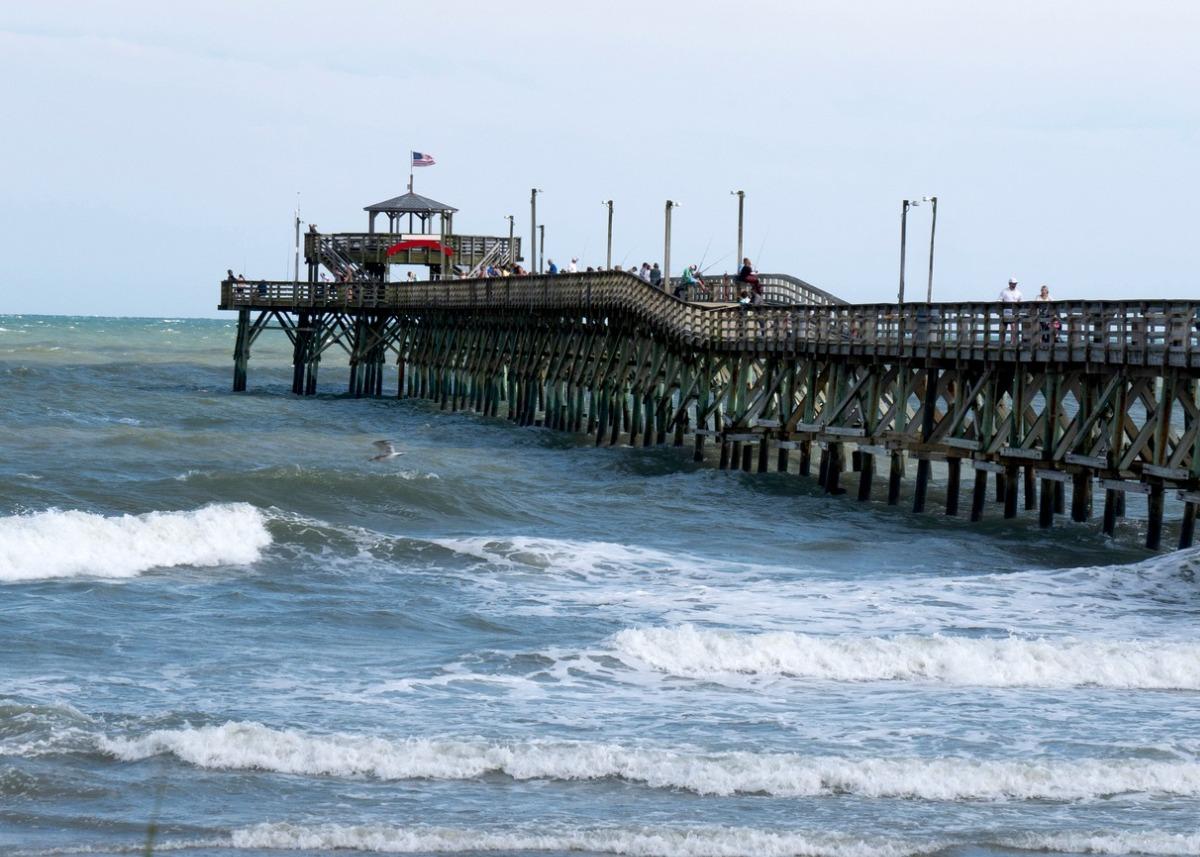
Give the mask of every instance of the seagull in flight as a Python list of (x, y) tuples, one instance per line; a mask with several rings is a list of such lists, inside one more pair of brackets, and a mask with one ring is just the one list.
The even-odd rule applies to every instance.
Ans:
[(381, 452), (371, 458), (372, 461), (383, 461), (406, 454), (402, 451), (397, 451), (390, 440), (379, 440), (372, 443)]

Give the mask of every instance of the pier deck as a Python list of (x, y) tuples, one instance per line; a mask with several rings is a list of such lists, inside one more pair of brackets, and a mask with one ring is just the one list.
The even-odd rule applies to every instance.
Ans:
[(283, 329), (294, 345), (294, 393), (314, 393), (321, 356), (337, 347), (349, 354), (351, 394), (383, 395), (384, 366), (394, 358), (396, 393), (550, 428), (595, 434), (596, 443), (691, 444), (699, 460), (708, 441), (719, 448), (721, 468), (787, 470), (795, 453), (801, 475), (812, 474), (814, 448), (819, 454), (818, 479), (829, 493), (840, 493), (850, 463), (860, 500), (873, 496), (877, 459), (883, 459), (888, 503), (899, 503), (907, 456), (918, 460), (911, 498), (914, 512), (925, 511), (934, 461), (945, 468), (945, 514), (958, 515), (963, 462), (974, 470), (969, 516), (975, 521), (984, 515), (990, 474), (1005, 518), (1016, 517), (1019, 491), (1044, 527), (1065, 511), (1068, 486), (1073, 520), (1090, 520), (1094, 487), (1105, 491), (1103, 529), (1112, 533), (1130, 490), (1147, 497), (1146, 544), (1155, 549), (1162, 543), (1164, 495), (1178, 489), (1184, 510), (1177, 543), (1192, 544), (1200, 484), (1200, 302), (1165, 300), (1030, 303), (1006, 307), (996, 303), (850, 304), (784, 277), (773, 299), (793, 293), (813, 302), (749, 307), (681, 301), (627, 274), (606, 273), (401, 283), (229, 282), (221, 285), (221, 309), (239, 312), (234, 389), (245, 389), (250, 347), (265, 328)]

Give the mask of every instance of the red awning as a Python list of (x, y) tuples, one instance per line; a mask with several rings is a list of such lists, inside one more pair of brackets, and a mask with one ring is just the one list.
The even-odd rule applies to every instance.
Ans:
[(386, 254), (389, 257), (408, 250), (417, 249), (423, 249), (450, 256), (454, 255), (454, 250), (435, 239), (413, 239), (398, 242), (387, 249)]

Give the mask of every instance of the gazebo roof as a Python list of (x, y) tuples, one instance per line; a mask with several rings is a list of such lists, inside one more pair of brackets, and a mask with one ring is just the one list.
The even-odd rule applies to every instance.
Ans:
[(402, 195), (364, 208), (367, 212), (409, 213), (425, 215), (457, 212), (456, 208), (414, 193), (409, 192)]

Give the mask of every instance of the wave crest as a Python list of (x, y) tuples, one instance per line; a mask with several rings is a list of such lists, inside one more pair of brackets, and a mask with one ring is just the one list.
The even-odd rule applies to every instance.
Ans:
[(85, 576), (108, 578), (128, 578), (150, 569), (185, 565), (204, 566), (252, 563), (272, 541), (263, 512), (246, 503), (213, 504), (193, 511), (152, 512), (140, 515), (105, 516), (79, 511), (50, 510), (38, 513), (0, 518), (0, 581), (22, 581)]
[(776, 857), (901, 857), (934, 851), (938, 846), (906, 843), (902, 841), (728, 827), (565, 828), (530, 831), (492, 831), (431, 827), (406, 828), (383, 825), (299, 825), (283, 823), (269, 823), (234, 831), (231, 838), (234, 848), (321, 851), (341, 849), (390, 853), (532, 852), (537, 851), (601, 853), (647, 857), (726, 857), (745, 854)]
[(697, 752), (671, 749), (627, 747), (618, 744), (544, 740), (517, 742), (416, 738), (400, 741), (351, 734), (313, 735), (246, 722), (229, 722), (224, 725), (156, 731), (137, 738), (100, 738), (99, 748), (121, 760), (136, 761), (166, 752), (201, 768), (252, 769), (292, 774), (376, 777), (382, 779), (425, 779), (464, 780), (499, 774), (515, 779), (578, 780), (620, 779), (656, 788), (685, 790), (704, 795), (760, 794), (787, 797), (845, 794), (937, 800), (1092, 800), (1123, 793), (1200, 796), (1200, 763), (1179, 761), (1117, 760), (1013, 760), (853, 758), (741, 752)]
[(1153, 641), (1084, 641), (1007, 638), (998, 639), (931, 636), (862, 637), (820, 637), (788, 632), (746, 634), (685, 625), (669, 628), (627, 629), (615, 634), (612, 645), (622, 656), (654, 670), (685, 677), (715, 678), (733, 673), (848, 681), (921, 680), (990, 687), (1061, 687), (1088, 686), (1137, 689), (1200, 689), (1200, 644)]

